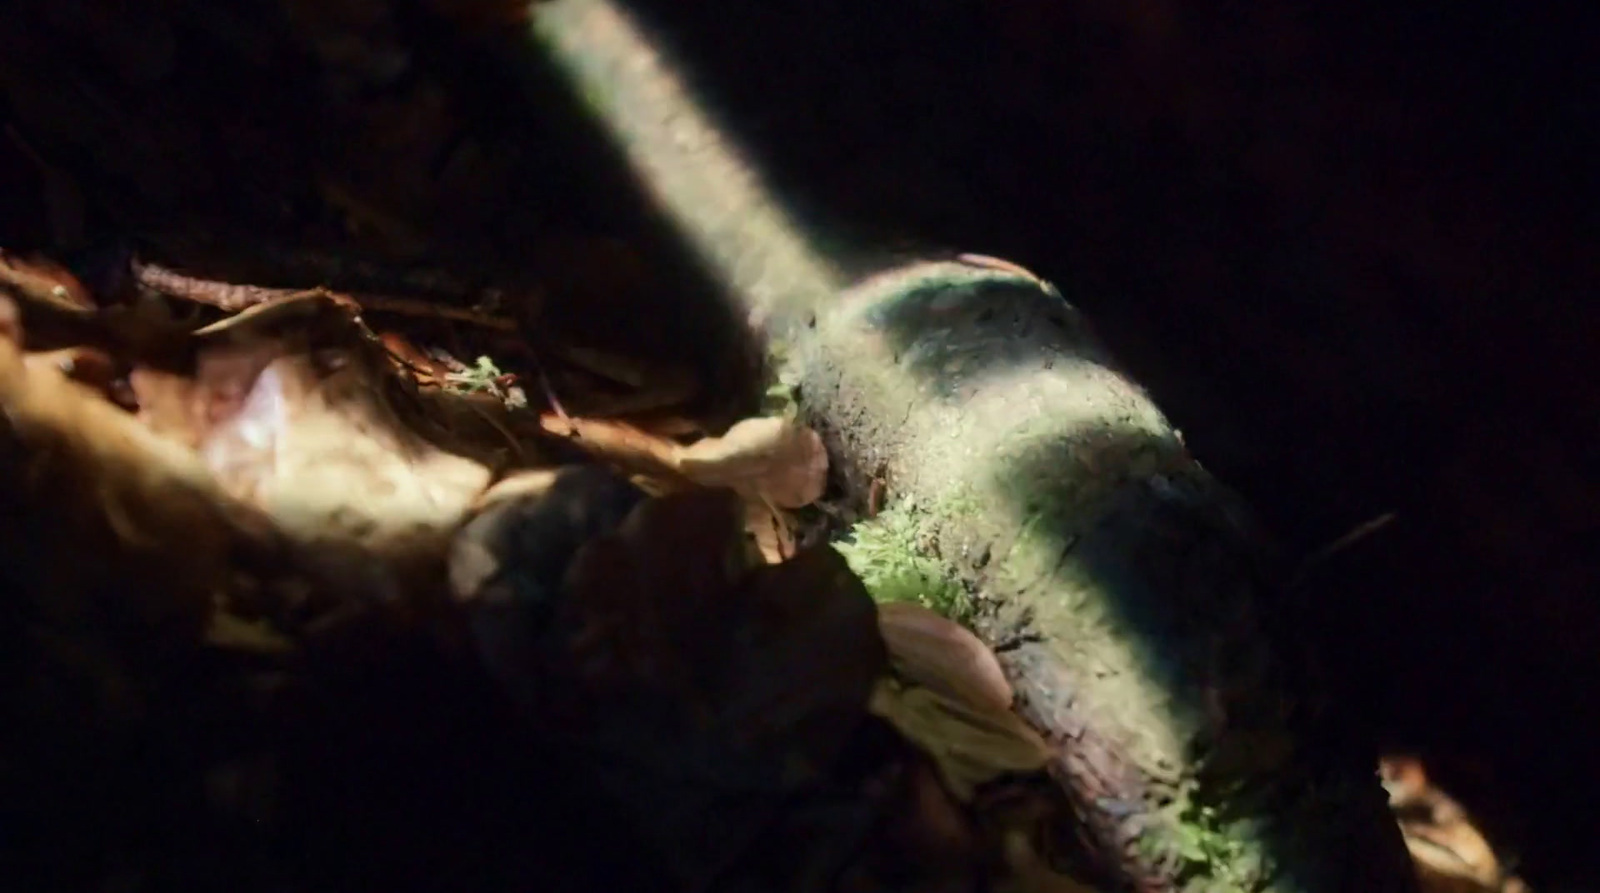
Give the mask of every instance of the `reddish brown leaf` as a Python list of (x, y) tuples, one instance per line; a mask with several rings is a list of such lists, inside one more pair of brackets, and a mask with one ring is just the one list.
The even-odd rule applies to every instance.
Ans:
[(0, 248), (0, 283), (12, 287), (27, 299), (69, 310), (93, 310), (96, 305), (89, 293), (73, 274), (65, 268), (44, 258), (22, 259)]
[(384, 346), (403, 366), (408, 373), (416, 377), (421, 384), (432, 384), (442, 382), (451, 371), (445, 364), (433, 358), (417, 347), (403, 335), (397, 332), (389, 331), (382, 334), (379, 339)]
[(1014, 693), (992, 651), (971, 631), (923, 606), (906, 601), (878, 605), (879, 625), (897, 672), (909, 681), (983, 709), (1011, 710)]

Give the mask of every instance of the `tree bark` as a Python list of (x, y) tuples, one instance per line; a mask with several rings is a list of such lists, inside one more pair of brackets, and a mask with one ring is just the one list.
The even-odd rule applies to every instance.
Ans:
[(973, 597), (974, 626), (996, 651), (1019, 696), (1019, 711), (1060, 746), (1052, 774), (1070, 795), (1102, 852), (1141, 889), (1410, 890), (1414, 881), (1373, 772), (1375, 754), (1335, 726), (1274, 608), (1282, 592), (1272, 553), (1238, 500), (1190, 458), (1179, 435), (1140, 389), (1115, 370), (1078, 315), (1050, 286), (1023, 273), (956, 262), (927, 262), (873, 277), (851, 289), (792, 347), (789, 373), (813, 422), (826, 432), (849, 492), (866, 493), (869, 479), (887, 482), (888, 509), (914, 515), (919, 549), (954, 568)]

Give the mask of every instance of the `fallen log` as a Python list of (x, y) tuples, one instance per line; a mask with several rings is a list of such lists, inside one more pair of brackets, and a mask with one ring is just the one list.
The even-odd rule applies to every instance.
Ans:
[(957, 588), (960, 613), (994, 649), (1017, 694), (1017, 709), (1057, 747), (1051, 774), (1072, 799), (1099, 852), (1127, 884), (1143, 890), (1410, 891), (1416, 882), (1374, 772), (1376, 752), (1338, 726), (1281, 610), (1284, 576), (1240, 501), (1201, 467), (1148, 396), (1115, 368), (1079, 314), (1052, 287), (1013, 265), (978, 258), (912, 263), (854, 282), (804, 234), (724, 130), (716, 126), (640, 23), (606, 0), (558, 0), (535, 7), (531, 27), (543, 57), (530, 63), (526, 47), (501, 46), (504, 60), (546, 98), (545, 65), (558, 67), (584, 101), (589, 126), (619, 149), (675, 229), (679, 245), (714, 272), (768, 337), (769, 354), (809, 421), (826, 435), (845, 497), (859, 506), (885, 492), (884, 515), (857, 526), (857, 537), (894, 520), (903, 562), (932, 561)]
[[(1316, 715), (1318, 692), (1296, 672), (1299, 656), (1269, 613), (1279, 591), (1270, 551), (1237, 499), (1203, 470), (1149, 398), (1113, 368), (1073, 309), (1046, 285), (1024, 274), (936, 261), (877, 276), (850, 290), (793, 349), (790, 371), (809, 415), (845, 464), (846, 490), (865, 494), (874, 479), (887, 482), (887, 514), (897, 520), (904, 549), (933, 557), (958, 579), (967, 598), (960, 608), (995, 651), (1018, 693), (1018, 710), (1059, 745), (1052, 773), (1073, 799), (1101, 851), (1145, 889), (1408, 889), (1410, 878), (1372, 779), (1370, 755)], [(864, 520), (858, 535), (888, 521)]]

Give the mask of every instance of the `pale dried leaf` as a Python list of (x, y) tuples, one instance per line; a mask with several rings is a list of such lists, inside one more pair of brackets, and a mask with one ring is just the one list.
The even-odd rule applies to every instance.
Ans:
[(983, 709), (1010, 710), (1015, 695), (991, 649), (969, 630), (924, 606), (909, 602), (893, 602), (878, 605), (879, 625), (897, 672), (907, 680)]
[(289, 532), (306, 539), (326, 538), (377, 546), (439, 536), (455, 525), (491, 480), (487, 466), (444, 450), (419, 434), (393, 404), (399, 381), (386, 355), (342, 304), (317, 292), (260, 305), (196, 333), (198, 352), (192, 377), (141, 369), (131, 378), (143, 421), (154, 431), (195, 450), (228, 493), (261, 507)]
[(283, 356), (269, 362), (249, 386), (236, 412), (214, 427), (198, 447), (202, 456), (230, 491), (258, 503), (290, 531), (374, 543), (452, 528), (491, 480), (488, 468), (438, 448), (408, 428), (381, 400), (381, 389), (356, 361), (322, 375), (307, 356)]
[[(276, 546), (270, 526), (257, 514), (227, 497), (192, 452), (155, 434), (92, 389), (72, 381), (55, 364), (26, 364), (14, 341), (0, 337), (0, 404), (5, 425), (20, 451), (21, 470), (4, 490), (7, 512), (29, 518), (29, 535), (38, 537), (39, 550), (29, 557), (54, 588), (48, 595), (59, 606), (101, 585), (115, 585), (120, 598), (149, 612), (150, 617), (179, 618), (195, 632), (209, 620), (215, 595), (231, 580), (234, 559), (258, 552), (273, 555)], [(38, 529), (53, 522), (67, 526), (59, 532)], [(114, 584), (101, 580), (110, 574), (118, 578)]]
[(961, 802), (970, 802), (977, 788), (1004, 775), (1042, 771), (1052, 757), (1052, 747), (1012, 711), (980, 708), (930, 690), (883, 680), (874, 692), (871, 710), (888, 721), (935, 761), (947, 790)]
[(474, 512), (481, 512), (495, 505), (514, 499), (538, 498), (547, 492), (555, 482), (558, 472), (554, 469), (536, 469), (517, 473), (498, 481), (480, 496), (473, 507)]
[(754, 538), (756, 545), (764, 560), (770, 564), (781, 563), (794, 555), (796, 546), (793, 533), (786, 518), (782, 512), (760, 501), (746, 500), (746, 529)]
[(1502, 886), (1497, 864), (1492, 872), (1485, 872), (1484, 866), (1470, 863), (1451, 847), (1408, 834), (1405, 838), (1408, 851), (1412, 857), (1424, 893), (1500, 893)]
[(824, 491), (828, 467), (827, 452), (819, 435), (811, 429), (782, 418), (763, 417), (742, 420), (721, 437), (704, 439), (682, 449), (677, 456), (677, 470), (686, 477), (704, 486), (729, 487), (750, 497), (757, 497), (781, 508), (799, 508), (816, 501)]

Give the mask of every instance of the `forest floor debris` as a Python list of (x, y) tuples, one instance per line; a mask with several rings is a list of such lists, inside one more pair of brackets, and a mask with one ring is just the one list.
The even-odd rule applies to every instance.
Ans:
[[(1012, 711), (1013, 692), (991, 650), (959, 623), (966, 595), (940, 566), (903, 565), (915, 526), (892, 512), (859, 525), (837, 548), (803, 548), (829, 481), (823, 440), (788, 411), (743, 420), (716, 434), (686, 407), (699, 384), (680, 369), (652, 368), (593, 346), (539, 342), (497, 307), (227, 283), (132, 260), (123, 294), (94, 294), (60, 264), (0, 253), (0, 402), (6, 410), (7, 503), (34, 543), (75, 542), (96, 573), (69, 569), (64, 545), (32, 555), (28, 611), (59, 625), (68, 604), (126, 598), (148, 618), (135, 634), (281, 661), (377, 609), (445, 626), (466, 623), (477, 659), (563, 742), (607, 758), (595, 776), (688, 890), (749, 870), (760, 838), (786, 834), (821, 864), (866, 844), (882, 851), (834, 866), (848, 875), (913, 871), (928, 890), (983, 872), (1011, 892), (1088, 890), (1064, 805), (1026, 786), (1048, 763), (1051, 745)], [(1455, 803), (1429, 785), (1418, 763), (1389, 759), (1382, 766), (1397, 816), (1428, 890), (1523, 891)], [(900, 734), (853, 782), (836, 777), (872, 715)], [(95, 681), (108, 691), (149, 683), (131, 663)], [(578, 466), (606, 469), (638, 490), (568, 473)], [(723, 829), (715, 846), (684, 836), (695, 822)], [(1008, 790), (1012, 806), (978, 809)], [(43, 648), (37, 660), (62, 660), (66, 650)], [(116, 605), (73, 609), (97, 617)]]

